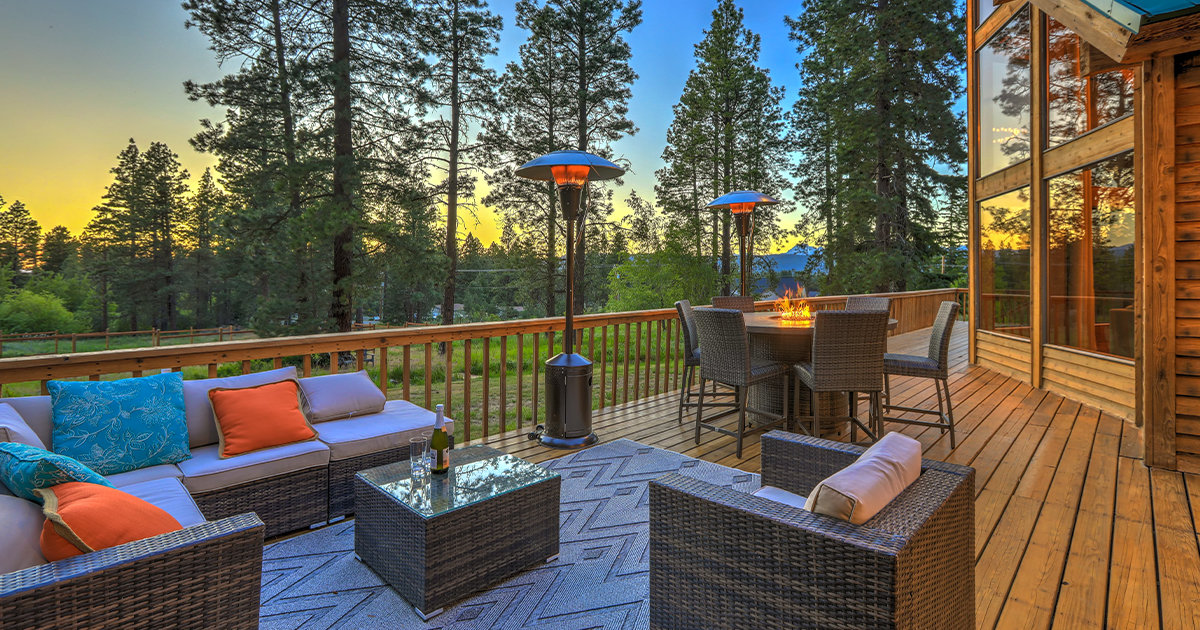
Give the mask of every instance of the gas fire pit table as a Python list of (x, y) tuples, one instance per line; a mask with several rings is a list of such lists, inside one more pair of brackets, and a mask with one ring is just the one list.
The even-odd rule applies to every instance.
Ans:
[(407, 460), (358, 472), (355, 479), (355, 555), (415, 607), (416, 612), (426, 620), (463, 598), (536, 564), (553, 560), (559, 554), (559, 510), (561, 478), (557, 473), (483, 445), (451, 450), (451, 469), (447, 475), (427, 475), (414, 479)]

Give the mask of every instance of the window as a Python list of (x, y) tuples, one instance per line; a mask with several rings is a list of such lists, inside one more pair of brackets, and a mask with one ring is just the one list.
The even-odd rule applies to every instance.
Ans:
[(980, 237), (979, 274), (980, 306), (977, 323), (978, 328), (1025, 337), (1029, 337), (1030, 315), (1030, 240), (1031, 236), (1029, 187), (979, 202), (979, 223)]
[(1085, 169), (1049, 179), (1048, 343), (1126, 357), (1133, 357), (1134, 323), (1134, 252), (1135, 222), (1132, 151)]
[(977, 19), (976, 26), (984, 23), (987, 19), (995, 10), (999, 6), (1013, 0), (977, 0)]
[(1086, 52), (1078, 35), (1062, 24), (1047, 17), (1047, 72), (1048, 82), (1047, 99), (1048, 145), (1052, 147), (1070, 140), (1089, 131), (1133, 113), (1133, 69), (1123, 69), (1083, 76), (1083, 57)]
[(1030, 149), (1030, 10), (1026, 5), (986, 44), (978, 51), (979, 119), (979, 174), (983, 176), (1029, 158)]

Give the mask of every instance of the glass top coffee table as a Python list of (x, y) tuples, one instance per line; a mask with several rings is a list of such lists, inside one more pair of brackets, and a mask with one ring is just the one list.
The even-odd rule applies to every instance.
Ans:
[(413, 606), (418, 614), (426, 620), (459, 600), (534, 565), (557, 558), (559, 547), (559, 515), (560, 475), (487, 446), (471, 446), (452, 450), (450, 473), (413, 478), (407, 460), (358, 472), (355, 478), (355, 554)]

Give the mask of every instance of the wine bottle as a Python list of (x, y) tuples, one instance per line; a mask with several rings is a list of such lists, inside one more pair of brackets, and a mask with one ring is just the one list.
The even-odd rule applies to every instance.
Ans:
[(435, 474), (446, 474), (449, 470), (449, 438), (445, 426), (444, 407), (441, 403), (435, 406), (435, 420), (434, 429), (430, 439), (430, 447), (433, 457), (431, 472)]

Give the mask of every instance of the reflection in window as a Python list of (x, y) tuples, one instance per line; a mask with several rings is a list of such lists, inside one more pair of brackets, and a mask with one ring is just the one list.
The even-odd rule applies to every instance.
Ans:
[(1079, 36), (1062, 24), (1051, 18), (1047, 18), (1048, 100), (1048, 145), (1054, 146), (1133, 113), (1133, 69), (1119, 69), (1086, 77), (1082, 76), (1082, 56), (1084, 52)]
[(1088, 169), (1049, 179), (1049, 278), (1049, 343), (1127, 357), (1133, 357), (1134, 248), (1135, 223), (1132, 152), (1102, 162)]
[(994, 12), (997, 7), (1013, 0), (977, 0), (977, 20), (976, 27), (986, 21), (989, 16)]
[(979, 106), (979, 169), (982, 176), (1029, 158), (1030, 90), (1030, 10), (1027, 5), (978, 52)]
[(1030, 238), (1031, 232), (1029, 187), (979, 202), (980, 257), (979, 264), (980, 306), (977, 324), (980, 329), (997, 331), (1024, 337), (1029, 337), (1030, 313)]

